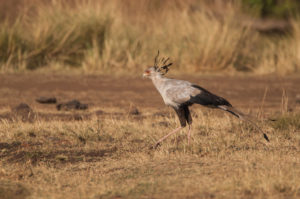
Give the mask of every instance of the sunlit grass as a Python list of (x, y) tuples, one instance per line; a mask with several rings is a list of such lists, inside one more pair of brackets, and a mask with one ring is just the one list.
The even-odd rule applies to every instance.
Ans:
[[(187, 144), (186, 129), (165, 141), (157, 150), (150, 149), (157, 139), (180, 124), (174, 115), (160, 116), (154, 115), (150, 112), (144, 112), (141, 116), (148, 116), (140, 120), (139, 117), (126, 116), (119, 118), (112, 116), (100, 119), (95, 116), (90, 120), (64, 122), (55, 120), (47, 122), (39, 119), (33, 123), (11, 122), (3, 120), (0, 124), (1, 152), (1, 179), (6, 179), (6, 182), (13, 191), (8, 192), (8, 185), (0, 184), (0, 188), (7, 191), (11, 197), (15, 197), (16, 190), (22, 189), (26, 195), (30, 194), (34, 198), (146, 198), (197, 198), (201, 197), (228, 198), (243, 198), (247, 197), (256, 198), (267, 198), (282, 197), (297, 198), (299, 194), (299, 187), (300, 171), (298, 166), (299, 162), (299, 136), (295, 136), (300, 130), (293, 131), (295, 125), (286, 125), (279, 128), (265, 121), (259, 124), (269, 135), (271, 142), (267, 144), (260, 134), (252, 128), (230, 116), (222, 117), (215, 115), (213, 111), (206, 112), (204, 117), (202, 111), (197, 111), (192, 114), (200, 119), (194, 120), (192, 144)], [(166, 121), (168, 125), (159, 125), (161, 121)], [(291, 119), (298, 119), (291, 115)], [(19, 186), (14, 182), (18, 180)]]

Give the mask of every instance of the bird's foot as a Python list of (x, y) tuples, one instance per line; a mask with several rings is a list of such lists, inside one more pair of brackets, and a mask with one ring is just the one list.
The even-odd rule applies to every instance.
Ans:
[(268, 142), (270, 142), (270, 141), (267, 135), (264, 133), (263, 135), (265, 140)]
[(157, 149), (160, 145), (161, 147), (161, 143), (159, 142), (154, 145), (151, 145), (149, 148), (150, 150)]
[(161, 147), (161, 143), (159, 142), (155, 144), (154, 149), (157, 149), (160, 145)]

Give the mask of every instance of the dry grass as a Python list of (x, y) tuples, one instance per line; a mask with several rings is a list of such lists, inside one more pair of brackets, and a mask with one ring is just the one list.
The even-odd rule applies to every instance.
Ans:
[(259, 73), (263, 73), (265, 74), (270, 73), (287, 74), (292, 71), (297, 72), (299, 71), (300, 49), (300, 23), (299, 19), (292, 22), (293, 31), (292, 36), (282, 40), (275, 37), (265, 43), (269, 49), (265, 49), (262, 53), (261, 62), (261, 67), (257, 67), (256, 70)]
[(186, 130), (169, 139), (158, 150), (148, 149), (153, 143), (172, 128), (180, 124), (171, 112), (164, 115), (155, 114), (150, 110), (137, 117), (126, 114), (117, 118), (113, 115), (100, 119), (95, 116), (90, 120), (65, 122), (57, 121), (46, 122), (39, 119), (33, 123), (29, 123), (1, 121), (0, 126), (1, 151), (0, 192), (1, 198), (48, 198), (300, 198), (300, 161), (299, 157), (300, 137), (299, 115), (290, 114), (272, 122), (261, 122), (260, 126), (268, 133), (271, 140), (269, 144), (250, 126), (240, 122), (226, 114), (218, 114), (214, 111), (200, 111), (193, 111), (194, 121), (193, 140), (191, 146), (187, 146)]
[(299, 71), (299, 20), (295, 20), (292, 24), (293, 34), (273, 39), (267, 39), (251, 28), (251, 23), (244, 23), (245, 16), (239, 3), (232, 1), (226, 3), (190, 0), (185, 2), (179, 1), (154, 1), (150, 0), (123, 2), (119, 0), (109, 1), (84, 1), (80, 0), (66, 1), (43, 1), (29, 0), (25, 2), (21, 1), (26, 6), (16, 14), (14, 5), (6, 4), (5, 13), (10, 9), (15, 19), (1, 22), (0, 39), (0, 67), (2, 72), (13, 71), (20, 71), (45, 67), (49, 69), (58, 70), (74, 66), (88, 73), (92, 73), (96, 71), (100, 73), (116, 73), (132, 71), (132, 73), (142, 70), (152, 62), (153, 57), (159, 48), (165, 55), (170, 56), (176, 64), (174, 68), (181, 71), (192, 73), (198, 71), (252, 71), (258, 73), (276, 73), (284, 74)]

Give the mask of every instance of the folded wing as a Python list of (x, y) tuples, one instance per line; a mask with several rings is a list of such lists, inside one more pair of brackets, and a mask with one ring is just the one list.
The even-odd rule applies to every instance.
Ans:
[(185, 104), (190, 105), (195, 103), (200, 105), (218, 108), (218, 106), (223, 105), (228, 106), (232, 106), (227, 100), (223, 98), (211, 93), (205, 89), (199, 86), (192, 84), (188, 82), (183, 81), (181, 82), (177, 82), (168, 88), (165, 93), (167, 98), (173, 102), (179, 105)]

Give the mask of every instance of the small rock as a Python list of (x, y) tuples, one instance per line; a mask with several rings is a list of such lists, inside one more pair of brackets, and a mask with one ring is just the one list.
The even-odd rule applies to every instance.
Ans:
[(35, 116), (34, 112), (33, 111), (30, 107), (30, 106), (24, 103), (22, 103), (17, 106), (13, 108), (12, 109), (12, 113), (15, 118), (20, 119), (24, 122), (28, 121), (32, 122), (34, 120)]
[(55, 104), (57, 101), (58, 100), (54, 97), (40, 97), (35, 100), (38, 102), (44, 104)]
[(79, 101), (77, 100), (73, 100), (65, 103), (61, 103), (56, 106), (57, 110), (84, 110), (88, 108), (88, 105), (87, 104), (83, 104)]
[(24, 103), (20, 103), (20, 104), (12, 109), (13, 112), (18, 113), (24, 113), (22, 112), (27, 113), (32, 112), (32, 110), (29, 105), (28, 105)]

